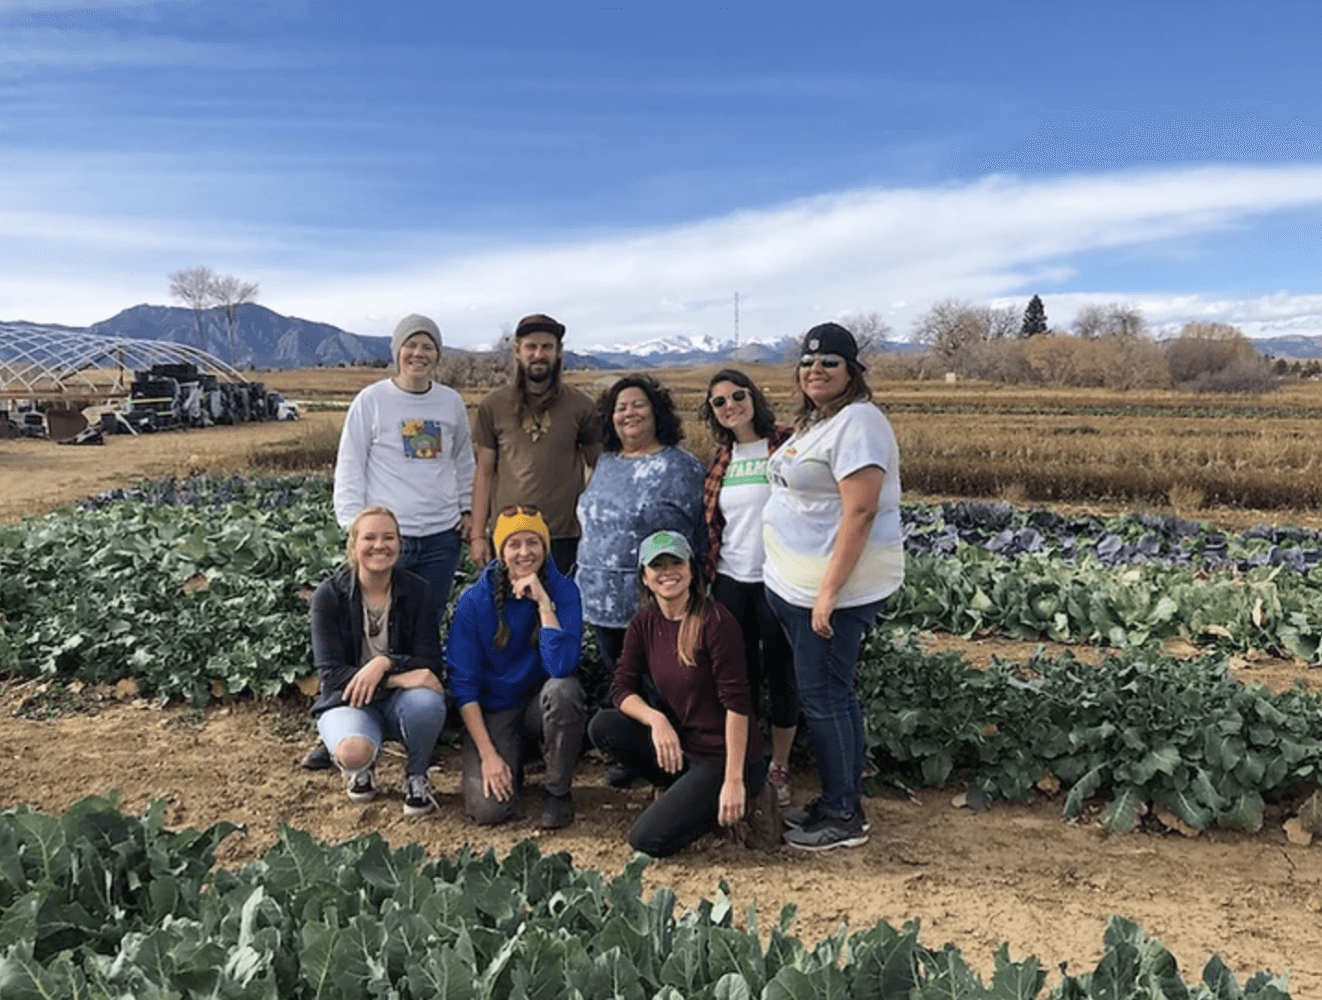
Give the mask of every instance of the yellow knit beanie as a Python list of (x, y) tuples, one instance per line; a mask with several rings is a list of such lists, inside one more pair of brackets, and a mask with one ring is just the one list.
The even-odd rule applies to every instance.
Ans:
[(493, 532), (493, 539), (496, 557), (500, 557), (505, 540), (512, 534), (519, 531), (532, 531), (540, 536), (548, 553), (550, 549), (550, 536), (548, 527), (540, 512), (535, 506), (521, 505), (502, 510), (497, 519)]

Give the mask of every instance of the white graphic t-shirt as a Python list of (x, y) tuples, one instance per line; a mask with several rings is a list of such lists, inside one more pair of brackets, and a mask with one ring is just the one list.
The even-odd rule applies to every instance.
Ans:
[(838, 481), (871, 465), (884, 471), (878, 509), (865, 546), (839, 597), (837, 607), (851, 607), (874, 603), (892, 594), (903, 582), (903, 540), (899, 513), (900, 487), (898, 447), (888, 420), (872, 402), (860, 401), (848, 405), (831, 418), (801, 433), (797, 432), (769, 458), (770, 497), (764, 512), (765, 586), (790, 604), (801, 607), (813, 606), (833, 553), (843, 508)]
[(730, 461), (723, 480), (719, 500), (720, 509), (726, 523), (722, 534), (717, 572), (740, 582), (762, 582), (764, 555), (762, 516), (771, 489), (768, 474), (768, 441), (761, 439), (747, 444), (733, 443)]

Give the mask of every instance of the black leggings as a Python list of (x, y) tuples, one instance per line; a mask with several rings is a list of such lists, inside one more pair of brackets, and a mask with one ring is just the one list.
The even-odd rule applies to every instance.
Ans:
[(787, 729), (797, 727), (800, 707), (792, 650), (783, 629), (767, 601), (763, 583), (742, 582), (718, 573), (712, 585), (711, 596), (729, 609), (742, 630), (751, 697), (755, 714), (762, 718), (762, 687), (766, 684), (769, 703), (769, 721), (773, 727)]
[[(685, 753), (683, 769), (677, 774), (667, 773), (658, 765), (649, 727), (611, 707), (598, 713), (588, 727), (593, 744), (609, 752), (638, 775), (655, 785), (666, 789), (665, 793), (644, 810), (630, 831), (629, 842), (634, 849), (655, 857), (669, 856), (718, 826), (720, 793), (724, 780), (724, 762)], [(766, 761), (760, 758), (745, 761), (744, 776), (747, 808), (760, 792), (766, 776)]]

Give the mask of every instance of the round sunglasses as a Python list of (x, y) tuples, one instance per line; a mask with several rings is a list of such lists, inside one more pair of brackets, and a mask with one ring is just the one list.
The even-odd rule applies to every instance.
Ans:
[(742, 403), (747, 399), (749, 394), (747, 390), (743, 389), (737, 389), (731, 393), (728, 400), (726, 396), (720, 395), (712, 397), (709, 401), (713, 409), (722, 409), (729, 400), (738, 403)]

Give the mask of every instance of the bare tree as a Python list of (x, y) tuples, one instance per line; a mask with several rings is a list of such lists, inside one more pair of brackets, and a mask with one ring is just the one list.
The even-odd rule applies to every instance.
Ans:
[(1197, 391), (1242, 392), (1256, 393), (1274, 391), (1278, 386), (1270, 365), (1250, 339), (1237, 327), (1222, 323), (1202, 323), (1190, 322), (1183, 327), (1178, 337), (1165, 345), (1170, 375), (1177, 388)]
[(853, 334), (857, 343), (860, 357), (864, 357), (882, 353), (887, 343), (891, 338), (892, 328), (879, 313), (869, 311), (849, 314), (841, 318), (839, 323)]
[(1131, 304), (1122, 304), (1111, 305), (1111, 334), (1118, 337), (1133, 338), (1145, 336), (1147, 327), (1146, 319), (1138, 306)]
[(214, 303), (222, 308), (226, 317), (227, 341), (231, 366), (235, 363), (235, 327), (238, 307), (256, 301), (259, 286), (257, 282), (248, 282), (231, 275), (224, 276), (214, 276), (211, 285), (211, 296)]
[(985, 313), (987, 329), (987, 340), (997, 340), (1015, 338), (1019, 336), (1022, 324), (1022, 316), (1013, 305), (1000, 308), (987, 308), (981, 311)]
[(1081, 338), (1091, 340), (1099, 338), (1104, 331), (1106, 323), (1106, 311), (1103, 306), (1095, 305), (1085, 305), (1079, 309), (1072, 324), (1075, 332)]
[(197, 327), (199, 347), (205, 348), (205, 340), (202, 323), (202, 314), (214, 302), (214, 287), (216, 276), (208, 266), (193, 266), (169, 274), (170, 295), (184, 303), (194, 310)]
[(988, 340), (991, 327), (991, 309), (975, 306), (965, 300), (947, 299), (936, 303), (925, 313), (916, 319), (912, 328), (912, 337), (917, 342), (930, 345), (937, 356), (950, 368), (955, 368), (961, 356), (970, 346)]
[(1139, 337), (1146, 333), (1146, 320), (1141, 310), (1136, 305), (1124, 303), (1110, 303), (1105, 305), (1088, 305), (1081, 308), (1075, 316), (1073, 327), (1077, 335), (1085, 339), (1096, 339), (1107, 336), (1124, 337)]

